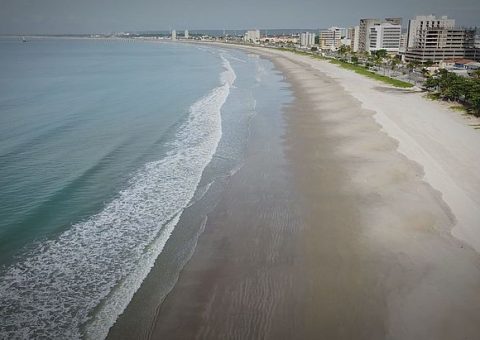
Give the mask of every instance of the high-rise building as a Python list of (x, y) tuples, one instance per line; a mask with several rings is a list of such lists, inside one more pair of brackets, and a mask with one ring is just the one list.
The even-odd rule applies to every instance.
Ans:
[(359, 26), (356, 26), (349, 29), (351, 45), (350, 45), (352, 52), (358, 52), (359, 48)]
[(399, 51), (403, 53), (406, 51), (407, 45), (407, 38), (408, 34), (406, 33), (402, 33), (400, 39), (400, 46)]
[(388, 22), (385, 22), (380, 24), (374, 24), (369, 30), (369, 34), (367, 50), (371, 52), (384, 49), (388, 52), (398, 52), (400, 47), (401, 33), (402, 30), (401, 25), (394, 25)]
[(244, 41), (250, 43), (259, 43), (260, 39), (260, 31), (258, 30), (250, 30), (246, 32), (244, 36)]
[(413, 48), (420, 31), (422, 31), (431, 28), (455, 28), (455, 19), (448, 19), (448, 16), (437, 17), (433, 15), (429, 15), (427, 16), (417, 16), (413, 19), (409, 20), (408, 30), (407, 35), (407, 48)]
[(171, 33), (171, 40), (174, 41), (177, 39), (176, 34), (176, 30), (172, 30)]
[(315, 33), (308, 32), (304, 32), (300, 34), (300, 46), (303, 47), (310, 47), (314, 45), (315, 45)]
[(359, 32), (359, 44), (358, 51), (363, 52), (367, 51), (367, 41), (368, 31), (370, 27), (374, 25), (375, 22), (379, 22), (381, 20), (377, 19), (360, 19)]
[(480, 49), (475, 47), (475, 29), (430, 27), (417, 30), (414, 40), (413, 46), (407, 48), (405, 55), (405, 60), (409, 61), (428, 62), (426, 61), (438, 62), (450, 59), (465, 58), (480, 61)]
[(350, 39), (351, 40), (355, 39), (354, 38), (355, 32), (355, 27), (351, 27), (347, 29), (346, 38)]
[(359, 31), (358, 46), (358, 51), (363, 52), (368, 52), (370, 47), (370, 36), (371, 28), (376, 25), (379, 25), (387, 23), (395, 25), (401, 26), (402, 20), (401, 18), (385, 18), (384, 20), (380, 19), (373, 19), (360, 19)]
[(190, 31), (186, 30), (184, 32), (184, 37), (185, 39), (189, 39), (189, 32)]
[(319, 40), (320, 48), (322, 49), (326, 49), (335, 50), (341, 46), (342, 33), (342, 29), (338, 27), (331, 27), (327, 29), (320, 31)]
[(438, 62), (449, 59), (464, 58), (480, 60), (480, 50), (475, 44), (476, 29), (456, 28), (454, 19), (450, 19), (446, 16), (438, 17), (430, 15), (428, 16), (418, 16), (409, 21), (407, 44), (407, 49), (405, 55), (405, 60), (409, 61), (428, 62), (426, 61)]

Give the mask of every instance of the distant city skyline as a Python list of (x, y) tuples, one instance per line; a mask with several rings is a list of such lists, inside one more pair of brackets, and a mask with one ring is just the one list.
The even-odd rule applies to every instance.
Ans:
[(346, 27), (357, 25), (360, 18), (402, 17), (404, 26), (416, 15), (426, 15), (430, 14), (445, 15), (455, 19), (458, 26), (480, 26), (480, 1), (476, 0), (412, 0), (394, 1), (372, 0), (341, 2), (301, 0), (294, 1), (280, 0), (249, 0), (230, 2), (219, 0), (203, 0), (195, 1), (187, 0), (165, 1), (143, 0), (136, 1), (116, 0), (42, 0), (0, 0), (0, 34), (70, 34), (103, 33), (127, 31), (151, 31), (175, 29), (180, 30), (187, 29), (191, 30), (218, 29), (239, 30), (253, 28), (263, 29), (286, 28), (308, 28), (313, 29), (340, 26)]

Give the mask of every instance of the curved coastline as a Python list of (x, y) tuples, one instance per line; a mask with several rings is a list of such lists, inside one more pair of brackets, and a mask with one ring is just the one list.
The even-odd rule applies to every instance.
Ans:
[[(430, 166), (455, 150), (455, 146), (443, 144), (451, 141), (449, 136), (443, 142), (441, 129), (456, 121), (453, 135), (470, 128), (449, 112), (413, 93), (398, 91), (329, 64), (284, 52), (219, 44), (225, 48), (240, 48), (272, 60), (292, 87), (296, 101), (281, 113), (266, 115), (259, 112), (245, 165), (233, 178), (220, 204), (210, 216), (192, 259), (184, 268), (176, 285), (160, 308), (149, 338), (223, 338), (227, 337), (266, 338), (404, 339), (415, 338), (451, 339), (460, 336), (473, 337), (480, 332), (479, 323), (480, 300), (477, 293), (480, 288), (479, 256), (474, 239), (469, 239), (471, 247), (451, 235), (452, 226), (463, 222), (462, 213), (449, 201), (448, 190), (433, 180)], [(285, 130), (276, 131), (275, 138), (264, 131), (266, 121), (284, 121)], [(467, 161), (460, 170), (468, 174), (476, 159), (468, 159), (471, 148), (454, 158)], [(470, 191), (464, 189), (464, 194), (475, 193), (478, 177), (473, 176)], [(434, 113), (441, 109), (441, 118), (426, 126)], [(462, 173), (452, 173), (447, 166), (447, 175), (456, 180)], [(410, 121), (402, 112), (406, 107), (411, 112)], [(470, 131), (465, 139), (476, 138)], [(474, 222), (476, 212), (468, 211)], [(425, 139), (420, 138), (422, 129), (426, 132)], [(424, 118), (421, 110), (430, 110)], [(284, 195), (274, 194), (283, 189)], [(434, 176), (441, 181), (447, 177)]]
[[(213, 50), (237, 49), (273, 62), (274, 69), (258, 68), (255, 80), (260, 85), (262, 77), (274, 74), (283, 79), (282, 88), (268, 98), (253, 99), (253, 109), (242, 106), (248, 117), (249, 136), (242, 164), (212, 165), (219, 156), (217, 148), (223, 139), (221, 121), (205, 119), (210, 133), (195, 135), (200, 129), (180, 129), (179, 136), (191, 148), (217, 141), (215, 147), (179, 154), (179, 161), (186, 164), (193, 159), (207, 161), (202, 168), (189, 164), (184, 176), (196, 189), (186, 195), (179, 210), (169, 205), (169, 217), (149, 240), (141, 257), (130, 257), (143, 265), (123, 276), (118, 289), (104, 288), (101, 306), (88, 305), (91, 313), (62, 326), (71, 337), (126, 339), (245, 338), (279, 339), (283, 338), (382, 339), (431, 338), (448, 340), (459, 337), (474, 338), (480, 333), (480, 229), (480, 174), (478, 165), (480, 134), (456, 113), (411, 91), (396, 89), (328, 63), (283, 51), (218, 43), (197, 43), (214, 46)], [(106, 209), (120, 214), (114, 219), (103, 212), (82, 223), (84, 231), (76, 225), (58, 240), (44, 245), (40, 253), (7, 272), (14, 283), (4, 282), (0, 289), (12, 288), (6, 296), (13, 302), (9, 309), (30, 302), (18, 297), (34, 266), (45, 282), (61, 283), (62, 279), (36, 263), (62, 265), (61, 241), (76, 249), (75, 239), (84, 245), (75, 255), (87, 258), (89, 231), (124, 221), (126, 226), (138, 223), (121, 207), (148, 191), (156, 204), (161, 203), (156, 188), (163, 185), (148, 175), (163, 164), (163, 160), (148, 164)], [(221, 55), (224, 67), (219, 86), (191, 107), (200, 120), (212, 114), (219, 116), (237, 76), (228, 61)], [(134, 247), (143, 241), (125, 226), (122, 235)], [(45, 299), (43, 318), (56, 311)], [(293, 102), (275, 106), (292, 94)], [(75, 267), (88, 268), (89, 264), (76, 260)], [(138, 195), (131, 199), (125, 198), (130, 188)], [(6, 320), (13, 326), (15, 313), (11, 312)], [(170, 266), (165, 264), (174, 258), (183, 258)], [(22, 327), (25, 337), (34, 328)], [(163, 251), (171, 258), (158, 261)], [(68, 301), (69, 296), (58, 294), (57, 299)], [(78, 234), (73, 241), (64, 238), (71, 234)], [(146, 210), (145, 224), (152, 222)], [(107, 281), (110, 274), (101, 271)], [(114, 239), (113, 230), (107, 238)], [(177, 156), (170, 152), (166, 158)]]
[(219, 84), (192, 104), (188, 112), (188, 119), (183, 122), (175, 133), (175, 138), (167, 142), (168, 150), (164, 158), (146, 163), (135, 172), (126, 187), (121, 191), (96, 214), (76, 223), (56, 238), (37, 243), (22, 259), (3, 270), (0, 293), (2, 297), (0, 317), (4, 323), (0, 329), (0, 336), (9, 337), (94, 338), (105, 338), (109, 328), (123, 311), (161, 253), (182, 212), (193, 198), (203, 173), (216, 151), (222, 135), (221, 109), (228, 97), (236, 76), (228, 60), (219, 55), (224, 70), (219, 75)]
[(479, 167), (476, 160), (480, 159), (480, 150), (476, 147), (480, 142), (480, 133), (469, 126), (466, 118), (460, 117), (459, 113), (448, 109), (443, 105), (423, 98), (422, 94), (393, 88), (321, 60), (306, 57), (283, 51), (261, 48), (238, 46), (241, 48), (268, 57), (280, 56), (305, 65), (337, 81), (344, 90), (361, 102), (362, 107), (373, 112), (375, 121), (380, 125), (383, 131), (398, 142), (398, 151), (422, 167), (424, 180), (441, 193), (443, 199), (450, 209), (456, 220), (452, 229), (452, 234), (480, 252), (480, 232), (479, 228), (480, 214), (480, 177), (477, 171)]
[(190, 259), (195, 249), (199, 237), (202, 233), (207, 220), (207, 214), (217, 205), (223, 191), (230, 179), (243, 165), (243, 150), (249, 134), (250, 121), (255, 115), (256, 103), (252, 91), (265, 91), (261, 88), (263, 81), (258, 73), (262, 71), (264, 67), (270, 67), (269, 63), (258, 58), (249, 58), (242, 52), (227, 51), (218, 48), (202, 47), (201, 49), (216, 55), (224, 55), (231, 63), (235, 73), (241, 75), (232, 87), (226, 105), (222, 107), (222, 137), (212, 160), (204, 171), (202, 178), (193, 198), (183, 212), (178, 225), (173, 232), (161, 256), (157, 258), (154, 266), (128, 306), (109, 331), (108, 338), (116, 339), (121, 338), (148, 338), (150, 333), (150, 320), (154, 318), (161, 303), (174, 285), (182, 268)]

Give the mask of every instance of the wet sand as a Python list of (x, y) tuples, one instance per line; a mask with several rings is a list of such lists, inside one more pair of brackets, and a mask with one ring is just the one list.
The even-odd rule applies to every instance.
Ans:
[[(160, 307), (149, 335), (153, 339), (475, 339), (480, 332), (480, 257), (471, 247), (450, 235), (456, 219), (438, 192), (425, 181), (422, 167), (398, 152), (398, 143), (384, 132), (374, 118), (374, 112), (362, 107), (362, 103), (331, 77), (301, 60), (264, 51), (260, 53), (273, 60), (292, 86), (295, 101), (282, 112), (260, 113), (254, 118), (245, 164), (232, 178), (223, 195), (221, 202), (209, 216), (192, 259), (184, 268), (176, 285)], [(387, 91), (389, 87), (379, 85), (379, 91)]]

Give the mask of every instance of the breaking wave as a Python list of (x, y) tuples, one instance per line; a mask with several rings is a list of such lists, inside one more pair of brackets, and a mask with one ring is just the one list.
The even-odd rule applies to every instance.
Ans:
[(163, 159), (149, 163), (132, 178), (127, 187), (99, 213), (82, 222), (76, 224), (55, 239), (40, 243), (21, 260), (5, 270), (0, 278), (0, 321), (0, 338), (57, 338), (72, 339), (84, 337), (98, 339), (106, 336), (110, 327), (124, 310), (151, 269), (178, 221), (184, 208), (189, 204), (200, 181), (203, 171), (213, 157), (222, 134), (220, 111), (228, 96), (236, 76), (228, 60), (221, 54), (225, 70), (221, 74), (221, 85), (192, 105), (187, 120), (179, 129), (173, 141), (168, 144), (169, 151)]

